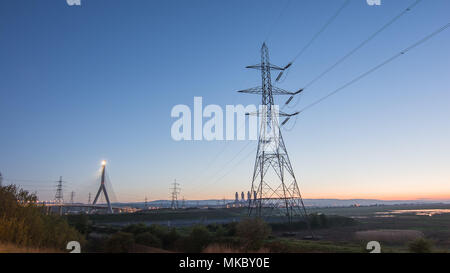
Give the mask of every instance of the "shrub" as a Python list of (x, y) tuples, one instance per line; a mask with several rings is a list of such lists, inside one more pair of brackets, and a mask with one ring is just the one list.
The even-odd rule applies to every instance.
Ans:
[(211, 241), (211, 235), (206, 227), (202, 226), (195, 226), (188, 237), (187, 240), (188, 246), (187, 244), (186, 251), (189, 252), (200, 253)]
[(432, 244), (430, 241), (423, 238), (420, 238), (415, 240), (409, 244), (409, 248), (410, 252), (415, 253), (430, 253), (432, 250)]
[(19, 246), (36, 247), (41, 248), (65, 249), (68, 241), (78, 241), (83, 245), (85, 241), (83, 236), (75, 229), (69, 226), (66, 219), (61, 217), (44, 215), (42, 208), (36, 204), (37, 199), (36, 195), (27, 192), (12, 185), (4, 187), (0, 187), (0, 241), (15, 244)]
[(175, 228), (172, 228), (169, 232), (164, 234), (162, 238), (162, 244), (164, 249), (173, 249), (177, 240), (181, 237), (180, 236)]
[(134, 238), (132, 233), (122, 232), (118, 232), (114, 234), (107, 240), (105, 248), (105, 252), (112, 253), (123, 253), (132, 252), (133, 247), (134, 243)]
[(81, 233), (84, 234), (88, 234), (90, 229), (89, 221), (89, 217), (85, 214), (82, 214), (78, 215), (69, 215), (67, 219), (68, 219), (68, 223)]
[(161, 241), (158, 237), (153, 234), (149, 232), (143, 232), (145, 233), (141, 233), (135, 236), (135, 241), (137, 244), (141, 244), (147, 246), (159, 248), (162, 246), (162, 242)]
[(138, 223), (140, 224), (133, 224), (129, 225), (122, 230), (123, 232), (132, 233), (135, 235), (142, 233), (149, 232), (151, 229), (146, 225), (142, 223)]
[(242, 239), (244, 246), (244, 250), (257, 250), (262, 247), (264, 241), (271, 233), (271, 229), (262, 219), (258, 218), (248, 219), (242, 221), (237, 224), (237, 235)]
[(150, 232), (156, 236), (161, 240), (162, 240), (168, 235), (169, 231), (170, 230), (166, 227), (159, 225), (151, 225), (149, 228), (149, 232)]

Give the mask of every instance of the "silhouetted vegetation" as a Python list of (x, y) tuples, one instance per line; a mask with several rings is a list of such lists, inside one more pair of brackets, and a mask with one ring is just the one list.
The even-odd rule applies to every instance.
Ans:
[[(251, 219), (232, 222), (230, 218), (228, 223), (212, 223), (204, 225), (198, 224), (203, 222), (203, 216), (213, 212), (221, 215), (237, 213), (238, 210), (190, 210), (192, 222), (184, 215), (185, 211), (165, 211), (161, 210), (149, 213), (145, 216), (153, 219), (165, 219), (173, 216), (177, 219), (184, 219), (178, 223), (174, 220), (167, 223), (174, 226), (137, 224), (122, 226), (106, 219), (110, 216), (112, 220), (119, 219), (119, 215), (88, 215), (88, 221), (82, 215), (68, 216), (71, 224), (81, 232), (88, 230), (88, 243), (83, 252), (188, 252), (205, 252), (209, 253), (220, 252), (238, 253), (243, 252), (281, 252), (304, 253), (311, 252), (330, 253), (367, 252), (366, 245), (368, 241), (377, 239), (372, 239), (372, 235), (390, 234), (395, 237), (403, 236), (407, 227), (428, 227), (421, 230), (411, 230), (440, 243), (435, 249), (431, 249), (431, 244), (420, 242), (409, 243), (416, 238), (399, 241), (390, 240), (382, 241), (382, 252), (441, 252), (446, 250), (442, 246), (442, 241), (431, 232), (437, 229), (443, 234), (447, 231), (449, 215), (436, 215), (432, 217), (427, 217), (427, 221), (423, 221), (423, 216), (406, 215), (389, 218), (377, 218), (375, 212), (388, 210), (388, 207), (366, 207), (311, 209), (308, 218), (310, 226), (314, 231), (315, 238), (311, 238), (306, 219), (299, 218), (293, 223), (280, 222), (281, 218), (269, 218), (267, 223), (261, 220)], [(355, 236), (363, 234), (371, 235), (367, 238)], [(122, 219), (127, 219), (133, 215), (128, 214)], [(357, 215), (358, 220), (351, 218), (353, 214)], [(351, 210), (352, 214), (345, 214), (347, 210)], [(342, 213), (347, 216), (340, 216), (336, 213)], [(231, 219), (242, 219), (236, 216)], [(138, 215), (139, 220), (144, 215)]]
[(249, 218), (251, 219), (246, 219), (238, 223), (237, 228), (236, 226), (237, 232), (237, 236), (243, 240), (243, 246), (245, 250), (257, 250), (262, 247), (265, 239), (271, 234), (271, 230), (270, 226), (265, 223), (262, 219), (258, 218)]
[(106, 241), (105, 247), (105, 251), (109, 253), (124, 253), (131, 252), (133, 251), (134, 243), (134, 237), (132, 233), (122, 232), (118, 232), (114, 234)]
[(410, 252), (415, 253), (428, 253), (432, 252), (432, 243), (428, 240), (424, 238), (419, 238), (410, 243), (408, 247)]
[(146, 232), (142, 233), (135, 235), (135, 241), (138, 245), (139, 244), (152, 247), (160, 248), (162, 247), (162, 243), (160, 238), (150, 232)]
[[(330, 216), (324, 214), (314, 213), (308, 215), (309, 224), (312, 229), (318, 229), (335, 227), (352, 226), (357, 224), (357, 221), (353, 219), (348, 217), (338, 216), (334, 215)], [(270, 225), (274, 231), (299, 230), (304, 230), (308, 229), (308, 224), (305, 220), (296, 221), (291, 223), (283, 222), (285, 223), (271, 223)]]
[(89, 233), (91, 229), (91, 226), (89, 222), (89, 217), (85, 214), (80, 214), (76, 215), (71, 215), (68, 217), (67, 217), (69, 225), (73, 226), (76, 230), (85, 235)]
[(33, 194), (18, 188), (13, 185), (0, 187), (0, 241), (6, 243), (12, 243), (18, 246), (26, 246), (59, 249), (64, 249), (69, 241), (78, 241), (84, 244), (84, 238), (76, 229), (70, 226), (65, 218), (56, 216), (45, 215), (42, 208), (36, 204), (37, 197)]
[(189, 235), (186, 239), (185, 245), (182, 247), (188, 252), (200, 252), (212, 241), (212, 237), (208, 229), (204, 226), (199, 226), (199, 225), (194, 227), (191, 231)]

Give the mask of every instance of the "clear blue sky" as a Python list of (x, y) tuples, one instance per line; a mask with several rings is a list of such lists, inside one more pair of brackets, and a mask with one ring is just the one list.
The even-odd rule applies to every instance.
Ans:
[[(247, 142), (174, 142), (170, 135), (172, 107), (177, 104), (193, 105), (193, 96), (203, 96), (204, 104), (241, 104), (259, 103), (259, 98), (234, 92), (260, 84), (259, 75), (244, 66), (258, 63), (260, 45), (272, 28), (268, 42), (272, 63), (286, 65), (344, 1), (334, 0), (293, 0), (279, 21), (275, 20), (287, 1), (269, 0), (176, 0), (129, 1), (83, 0), (81, 7), (69, 7), (64, 0), (42, 1), (10, 0), (0, 2), (0, 170), (7, 179), (33, 180), (21, 183), (30, 189), (37, 189), (42, 199), (50, 199), (54, 195), (52, 181), (62, 175), (67, 182), (67, 191), (77, 191), (77, 201), (87, 201), (86, 187), (95, 192), (95, 175), (102, 159), (108, 160), (108, 169), (118, 201), (142, 201), (146, 195), (150, 200), (168, 198), (170, 182), (177, 178), (187, 199), (233, 197), (235, 191), (247, 191), (250, 186), (256, 142), (251, 143), (231, 161)], [(353, 198), (450, 198), (450, 76), (450, 34), (448, 30), (332, 98), (301, 114), (292, 130), (283, 133), (304, 197)], [(365, 0), (353, 0), (334, 22), (294, 64), (281, 88), (297, 90), (410, 4), (413, 0), (382, 0), (382, 6), (368, 6)], [(425, 0), (347, 61), (308, 89), (301, 97), (299, 108), (326, 94), (443, 25), (449, 22), (450, 1), (446, 0)]]

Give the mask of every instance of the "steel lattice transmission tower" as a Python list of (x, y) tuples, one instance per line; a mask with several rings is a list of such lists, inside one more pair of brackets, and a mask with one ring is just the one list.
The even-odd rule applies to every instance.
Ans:
[(63, 211), (63, 202), (64, 204), (63, 195), (63, 182), (62, 177), (61, 175), (59, 181), (57, 181), (57, 187), (55, 195), (55, 203), (60, 205), (58, 211), (59, 215), (62, 215)]
[(55, 202), (59, 204), (63, 204), (64, 203), (63, 196), (63, 184), (62, 177), (61, 175), (59, 181), (57, 181), (57, 187), (55, 197)]
[(74, 200), (75, 192), (73, 191), (71, 192), (70, 203), (73, 204), (74, 204)]
[(181, 185), (175, 181), (177, 180), (175, 179), (173, 184), (172, 182), (172, 188), (170, 188), (171, 192), (171, 200), (172, 198), (171, 204), (171, 208), (173, 209), (177, 209), (179, 208), (178, 199), (178, 194), (180, 194), (181, 190), (179, 187)]
[(105, 181), (105, 177), (106, 161), (102, 161), (102, 169), (101, 180), (101, 184), (97, 193), (94, 199), (93, 204), (94, 205), (96, 204), (101, 193), (102, 191), (104, 194), (105, 198), (107, 202), (108, 209), (107, 212), (112, 214), (113, 212), (112, 208), (107, 191), (106, 190)]
[(290, 117), (299, 114), (297, 113), (290, 114), (284, 113), (278, 110), (278, 105), (274, 104), (274, 95), (286, 95), (290, 96), (289, 100), (302, 91), (302, 89), (296, 92), (290, 92), (271, 85), (271, 70), (277, 70), (282, 71), (287, 68), (278, 67), (270, 63), (269, 58), (268, 46), (264, 43), (261, 49), (261, 64), (246, 67), (261, 71), (262, 86), (254, 88), (238, 91), (242, 93), (247, 93), (261, 95), (262, 101), (258, 113), (248, 113), (250, 116), (256, 114), (260, 119), (260, 128), (257, 151), (252, 180), (251, 192), (255, 192), (255, 199), (249, 199), (249, 215), (258, 217), (279, 216), (287, 216), (290, 222), (296, 216), (306, 216), (307, 214), (282, 135), (279, 122), (279, 117), (284, 117), (286, 118), (281, 125), (285, 124)]

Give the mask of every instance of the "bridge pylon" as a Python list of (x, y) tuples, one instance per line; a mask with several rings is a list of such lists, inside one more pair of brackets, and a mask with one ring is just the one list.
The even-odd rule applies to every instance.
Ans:
[(111, 214), (113, 213), (113, 211), (105, 185), (105, 177), (106, 165), (106, 161), (102, 161), (102, 166), (101, 183), (98, 191), (93, 202), (93, 206), (94, 205), (96, 204), (101, 193), (102, 191), (104, 195), (107, 202), (107, 206), (108, 206), (107, 212)]

